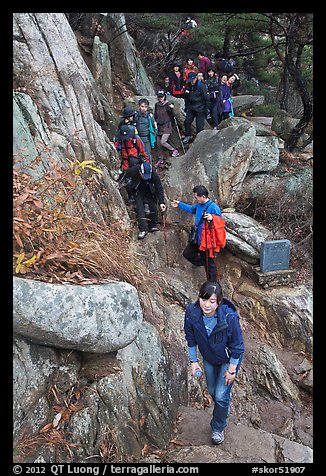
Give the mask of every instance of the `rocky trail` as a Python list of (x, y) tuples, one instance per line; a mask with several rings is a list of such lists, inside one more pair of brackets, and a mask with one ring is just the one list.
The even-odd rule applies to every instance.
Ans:
[(174, 438), (172, 439), (169, 447), (163, 457), (154, 453), (142, 460), (143, 462), (160, 463), (289, 463), (304, 464), (313, 462), (313, 450), (308, 446), (296, 442), (284, 437), (259, 429), (247, 426), (236, 421), (235, 417), (230, 416), (228, 425), (225, 431), (225, 442), (218, 446), (212, 445), (210, 438), (211, 437), (210, 422), (213, 406), (201, 409), (183, 405), (179, 410), (179, 416)]

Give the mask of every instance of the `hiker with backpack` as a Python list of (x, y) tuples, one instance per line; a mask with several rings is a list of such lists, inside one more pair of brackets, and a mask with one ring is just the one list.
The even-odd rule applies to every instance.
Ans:
[(213, 221), (213, 217), (217, 217), (222, 220), (222, 214), (218, 205), (209, 199), (209, 194), (207, 188), (202, 185), (198, 185), (193, 188), (194, 198), (196, 202), (193, 206), (177, 200), (171, 201), (171, 205), (175, 208), (179, 208), (184, 211), (195, 215), (195, 227), (192, 229), (194, 233), (183, 252), (183, 257), (196, 266), (205, 266), (207, 279), (213, 281), (217, 281), (217, 272), (215, 260), (215, 254), (219, 251), (221, 246), (225, 246), (225, 235), (224, 238), (224, 243), (218, 243), (214, 235), (211, 236)]
[[(158, 231), (157, 223), (158, 221), (158, 214), (157, 203), (159, 205), (160, 210), (163, 214), (166, 209), (164, 198), (164, 190), (160, 178), (149, 162), (145, 162), (140, 165), (137, 165), (127, 170), (125, 177), (127, 179), (131, 178), (131, 188), (135, 198), (135, 204), (139, 230), (138, 239), (144, 239), (148, 232), (154, 232)], [(145, 209), (145, 204), (148, 204), (149, 212), (149, 217), (146, 216)]]
[(168, 143), (168, 140), (172, 132), (172, 126), (174, 119), (174, 114), (173, 110), (174, 106), (167, 100), (165, 92), (162, 90), (158, 90), (157, 95), (158, 100), (155, 104), (154, 109), (154, 118), (157, 124), (158, 129), (157, 138), (158, 160), (155, 165), (155, 168), (162, 167), (164, 166), (163, 147), (167, 149), (171, 152), (171, 156), (174, 157), (180, 156), (178, 150)]
[(134, 196), (131, 189), (131, 179), (125, 180), (126, 172), (128, 169), (143, 162), (150, 162), (145, 151), (143, 143), (137, 133), (136, 127), (130, 123), (126, 123), (122, 122), (120, 126), (114, 143), (115, 147), (121, 158), (121, 172), (117, 180), (118, 185), (124, 182), (128, 197), (128, 201), (130, 204), (134, 203)]
[(149, 105), (149, 101), (145, 98), (141, 98), (138, 103), (139, 109), (135, 114), (134, 118), (138, 133), (140, 137), (143, 142), (145, 150), (150, 162), (152, 161), (152, 150), (155, 146), (157, 133), (157, 126), (154, 117), (152, 113), (148, 111)]
[(220, 91), (219, 93), (220, 86), (218, 78), (215, 73), (215, 69), (214, 66), (210, 66), (207, 72), (208, 76), (206, 82), (206, 86), (208, 91), (209, 99), (209, 110), (211, 118), (210, 117), (210, 122), (214, 130), (218, 130), (219, 119), (219, 115), (223, 113), (223, 108), (224, 110), (223, 104), (220, 97)]
[(214, 402), (213, 414), (210, 422), (211, 430), (211, 440), (214, 445), (219, 445), (223, 443), (225, 430), (230, 410), (231, 394), (232, 388), (240, 367), (245, 349), (239, 315), (233, 303), (224, 297), (219, 283), (207, 281), (201, 285), (196, 302), (189, 304), (185, 310), (184, 326), (185, 336), (188, 346), (188, 351), (191, 368), (191, 375), (201, 374), (202, 370), (198, 362), (197, 347), (202, 357), (208, 391)]
[(216, 70), (220, 76), (223, 74), (232, 74), (236, 65), (235, 59), (231, 58), (224, 58), (222, 54), (216, 52), (215, 57), (215, 62)]
[(185, 131), (185, 136), (182, 141), (184, 145), (192, 140), (191, 124), (195, 118), (196, 120), (196, 134), (203, 130), (210, 103), (207, 89), (204, 83), (197, 79), (196, 73), (190, 72), (188, 76), (186, 89), (185, 90), (185, 109), (186, 115), (184, 123)]
[(173, 63), (172, 70), (172, 71), (169, 76), (170, 80), (170, 85), (171, 93), (174, 97), (183, 98), (184, 96), (185, 82), (183, 78), (183, 76), (180, 70), (180, 65), (177, 63)]

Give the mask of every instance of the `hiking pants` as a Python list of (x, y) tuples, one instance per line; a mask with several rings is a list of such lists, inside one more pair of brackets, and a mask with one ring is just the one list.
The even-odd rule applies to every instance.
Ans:
[[(229, 385), (225, 385), (225, 379), (224, 375), (229, 366), (229, 362), (219, 365), (214, 365), (204, 359), (203, 361), (208, 391), (215, 403), (213, 411), (213, 415), (210, 424), (213, 431), (223, 431), (227, 425), (227, 419), (230, 412), (231, 392), (234, 381)], [(242, 359), (241, 355), (235, 371), (238, 372)]]
[(209, 108), (211, 115), (213, 123), (213, 127), (217, 127), (219, 123), (219, 118), (218, 105), (218, 101), (215, 99), (210, 101), (210, 105)]
[(145, 151), (149, 159), (150, 163), (152, 163), (152, 159), (151, 155), (152, 151), (151, 146), (150, 139), (146, 137), (142, 137), (140, 136), (144, 146)]
[(183, 257), (196, 266), (205, 266), (206, 272), (207, 280), (212, 281), (218, 281), (217, 277), (217, 273), (216, 264), (214, 258), (208, 257), (208, 260), (206, 256), (206, 251), (200, 251), (198, 245), (194, 244), (188, 244), (183, 252)]
[[(157, 225), (158, 216), (157, 205), (156, 201), (151, 193), (146, 194), (139, 191), (136, 192), (135, 200), (136, 212), (138, 221), (138, 225), (139, 231), (147, 231), (153, 227)], [(150, 212), (149, 217), (145, 215), (144, 206), (145, 203), (148, 203)]]
[(196, 134), (197, 134), (204, 129), (204, 127), (206, 116), (203, 112), (194, 112), (193, 110), (189, 109), (188, 109), (186, 113), (186, 117), (184, 123), (185, 131), (185, 135), (187, 136), (191, 136), (192, 134), (191, 129), (191, 125), (195, 117), (196, 119)]
[(172, 151), (174, 150), (174, 147), (172, 146), (167, 142), (170, 136), (170, 133), (166, 133), (168, 134), (162, 134), (161, 136), (157, 136), (157, 144), (158, 154), (158, 158), (163, 158), (163, 148), (161, 147), (164, 147), (169, 150)]

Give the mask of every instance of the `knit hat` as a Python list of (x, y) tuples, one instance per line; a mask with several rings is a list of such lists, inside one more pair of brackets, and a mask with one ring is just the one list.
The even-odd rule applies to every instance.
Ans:
[(123, 118), (130, 117), (134, 115), (135, 113), (135, 112), (132, 106), (130, 105), (128, 105), (124, 108), (123, 113)]

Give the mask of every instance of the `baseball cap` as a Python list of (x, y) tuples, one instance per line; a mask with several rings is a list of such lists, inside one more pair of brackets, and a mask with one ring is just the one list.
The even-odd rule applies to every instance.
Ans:
[(187, 78), (187, 83), (193, 81), (196, 77), (196, 73), (192, 72), (190, 72)]
[(140, 169), (141, 174), (144, 180), (148, 180), (151, 178), (152, 172), (152, 165), (148, 162), (144, 162), (146, 163), (142, 163)]

